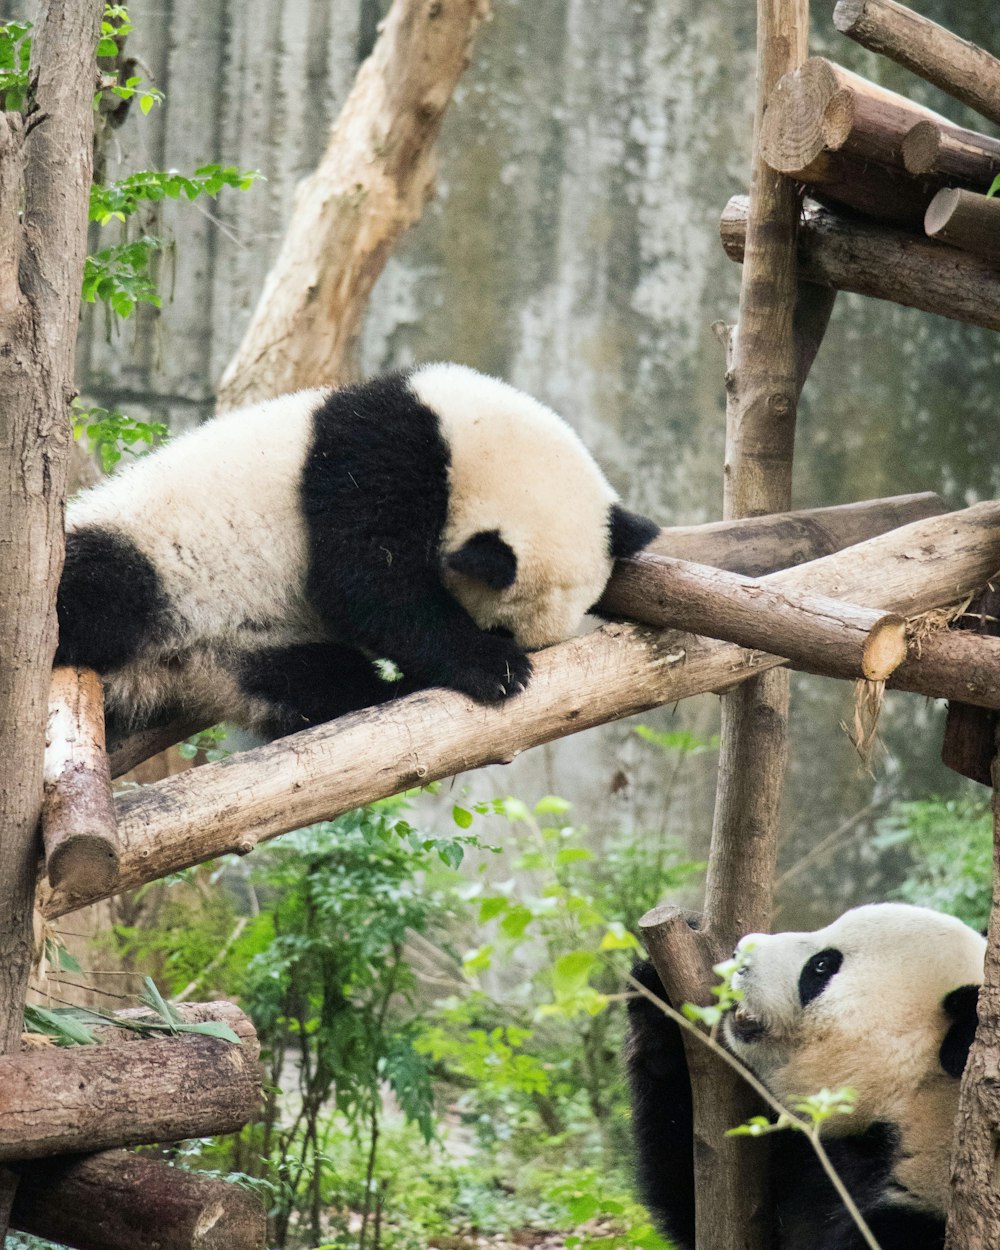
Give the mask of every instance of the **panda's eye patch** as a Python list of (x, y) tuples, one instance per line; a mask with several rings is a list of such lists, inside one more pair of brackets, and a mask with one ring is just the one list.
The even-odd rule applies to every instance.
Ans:
[(820, 995), (833, 977), (839, 970), (843, 961), (843, 953), (834, 948), (828, 948), (812, 956), (803, 967), (800, 974), (798, 986), (800, 1002), (803, 1007)]

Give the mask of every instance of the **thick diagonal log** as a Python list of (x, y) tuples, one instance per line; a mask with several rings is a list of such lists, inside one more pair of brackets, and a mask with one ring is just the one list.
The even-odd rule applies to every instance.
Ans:
[[(627, 625), (610, 625), (595, 633), (536, 654), (534, 680), (516, 701), (490, 708), (453, 693), (433, 690), (350, 716), (119, 797), (116, 806), (122, 850), (118, 888), (128, 889), (225, 852), (247, 853), (260, 840), (441, 777), (513, 758), (522, 750), (604, 722), (745, 680), (784, 659), (686, 634)], [(822, 593), (909, 616), (950, 603), (982, 586), (1000, 566), (1000, 503), (983, 503), (962, 511), (917, 522), (841, 552), (764, 578), (769, 586)], [(629, 610), (664, 619), (671, 608), (648, 589), (656, 580), (656, 560), (634, 562), (651, 571), (634, 596), (624, 588), (603, 605), (610, 613)], [(46, 916), (58, 916), (97, 899), (46, 891), (42, 903)]]
[(141, 1154), (116, 1150), (90, 1155), (60, 1156), (23, 1165), (11, 1220), (13, 1228), (82, 1250), (263, 1250), (267, 1243), (267, 1216), (259, 1197), (246, 1187), (180, 1168)]
[[(943, 514), (948, 509), (939, 496), (927, 492), (706, 524), (663, 528), (646, 550), (650, 552), (706, 564), (754, 577), (816, 559), (917, 520)], [(206, 727), (196, 720), (179, 720), (164, 726), (143, 730), (108, 745), (112, 777), (119, 777), (147, 759)]]
[(834, 11), (834, 24), (839, 31), (866, 48), (892, 59), (994, 122), (1000, 125), (1000, 61), (989, 53), (895, 0), (839, 0)]
[[(995, 330), (1000, 329), (1000, 272), (995, 264), (984, 258), (913, 234), (853, 218), (807, 201), (803, 207), (798, 243), (800, 275), (806, 281), (889, 301)], [(724, 249), (732, 260), (743, 261), (746, 231), (746, 197), (736, 196), (728, 202), (719, 227)]]
[(187, 1005), (178, 1009), (186, 1020), (223, 1019), (243, 1038), (240, 1045), (214, 1037), (189, 1033), (148, 1037), (112, 1027), (96, 1030), (101, 1044), (39, 1048), (0, 1058), (0, 1161), (5, 1162), (235, 1132), (256, 1115), (262, 1090), (256, 1036), (248, 1019), (230, 1003)]
[(1000, 200), (965, 189), (947, 188), (938, 192), (928, 206), (924, 220), (925, 231), (928, 236), (986, 259), (995, 265), (1000, 259)]
[(111, 780), (105, 746), (103, 690), (99, 675), (89, 670), (61, 667), (54, 670), (50, 695), (44, 764), (44, 796), (41, 823), (48, 878), (53, 887), (64, 886), (71, 890), (109, 890), (114, 884), (118, 867), (117, 833), (111, 791)]

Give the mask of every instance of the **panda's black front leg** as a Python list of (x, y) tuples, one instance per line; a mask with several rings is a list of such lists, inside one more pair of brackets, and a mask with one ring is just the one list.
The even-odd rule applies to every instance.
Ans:
[(436, 578), (415, 573), (408, 577), (383, 577), (381, 587), (371, 579), (354, 578), (354, 585), (332, 585), (314, 577), (310, 589), (313, 602), (335, 636), (396, 664), (402, 672), (406, 690), (441, 686), (459, 691), (481, 702), (496, 702), (515, 696), (527, 686), (532, 670), (530, 658), (510, 637), (482, 630)]

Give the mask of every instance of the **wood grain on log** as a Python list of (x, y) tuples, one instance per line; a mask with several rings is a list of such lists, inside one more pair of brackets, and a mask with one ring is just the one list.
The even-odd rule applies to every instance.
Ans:
[(993, 792), (993, 904), (989, 923), (983, 985), (978, 998), (978, 1028), (964, 1073), (953, 1139), (951, 1197), (945, 1250), (995, 1250), (1000, 1222), (1000, 1186), (997, 1182), (997, 1141), (1000, 1134), (1000, 906), (996, 905), (1000, 890), (1000, 734), (995, 741), (992, 778)]
[(1000, 261), (1000, 199), (988, 197), (966, 189), (950, 188), (939, 191), (932, 200), (925, 214), (924, 224), (927, 235), (994, 262)]
[(301, 184), (282, 248), (266, 279), (250, 325), (219, 386), (218, 407), (227, 409), (298, 389), (347, 381), (353, 370), (353, 350), (370, 291), (400, 236), (419, 218), (433, 187), (435, 171), (434, 143), (455, 86), (469, 62), (473, 38), (489, 11), (488, 0), (394, 0), (371, 56), (362, 64), (317, 170)]
[(635, 616), (634, 606), (647, 604), (647, 597), (655, 585), (656, 601), (669, 619), (668, 626), (784, 656), (795, 667), (819, 666), (823, 671), (839, 670), (852, 676), (860, 672), (868, 680), (885, 680), (906, 657), (905, 621), (900, 616), (850, 604), (821, 595), (800, 594), (790, 588), (776, 587), (766, 579), (751, 579), (707, 566), (650, 554), (642, 558), (624, 562), (601, 602), (614, 615)]
[[(211, 1036), (185, 1033), (147, 1038), (125, 1029), (95, 1029), (102, 1045), (38, 1048), (0, 1058), (0, 1162), (234, 1132), (254, 1117), (260, 1104), (261, 1083), (256, 1036), (245, 1016), (241, 1028), (246, 1041), (240, 1046)], [(179, 1010), (186, 1019), (224, 1019), (231, 1024), (240, 1012), (229, 1004), (192, 1004)]]
[(89, 1155), (58, 1156), (24, 1165), (11, 1222), (16, 1229), (83, 1250), (263, 1250), (267, 1243), (267, 1216), (258, 1196), (243, 1186), (186, 1170), (143, 1155), (118, 1150)]
[(105, 747), (103, 689), (99, 675), (91, 670), (61, 667), (53, 670), (46, 738), (42, 831), (48, 878), (53, 887), (63, 886), (70, 891), (98, 890), (104, 892), (113, 886), (118, 870), (117, 832), (111, 789), (111, 779)]
[(957, 182), (972, 189), (988, 190), (1000, 168), (1000, 140), (950, 124), (925, 120), (917, 123), (903, 138), (902, 153), (904, 166), (911, 174)]
[[(807, 281), (887, 300), (993, 330), (1000, 330), (1000, 274), (990, 261), (941, 243), (849, 217), (808, 202), (803, 207), (798, 244), (801, 277)], [(720, 230), (724, 248), (732, 260), (742, 261), (745, 250), (747, 197), (732, 197), (724, 210)]]
[(839, 0), (834, 11), (834, 24), (839, 31), (863, 46), (892, 59), (994, 122), (1000, 125), (1000, 62), (986, 51), (894, 0)]
[(771, 168), (798, 177), (824, 152), (845, 152), (859, 160), (902, 167), (902, 139), (917, 122), (927, 120), (947, 123), (945, 118), (822, 57), (812, 57), (801, 66), (782, 77), (770, 93), (761, 133), (761, 153)]

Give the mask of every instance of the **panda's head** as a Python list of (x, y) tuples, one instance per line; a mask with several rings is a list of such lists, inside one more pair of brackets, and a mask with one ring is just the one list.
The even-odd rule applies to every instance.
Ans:
[(930, 1080), (960, 1075), (975, 1026), (976, 987), (982, 982), (985, 939), (958, 919), (924, 908), (887, 902), (853, 908), (828, 927), (817, 931), (747, 935), (736, 950), (745, 965), (733, 982), (744, 994), (740, 1006), (726, 1018), (724, 1033), (730, 1047), (780, 1099), (816, 1092), (824, 1087), (854, 1086), (858, 1093), (858, 1115), (863, 1119), (879, 1118), (902, 1104)]
[(653, 522), (622, 509), (611, 486), (573, 429), (552, 410), (516, 388), (463, 366), (437, 363), (413, 370), (408, 380), (419, 401), (435, 413), (450, 455), (447, 521), (441, 543), (442, 577), (446, 586), (482, 629), (504, 629), (525, 649), (539, 648), (572, 637), (585, 614), (601, 597), (615, 559), (637, 553), (659, 530)]

